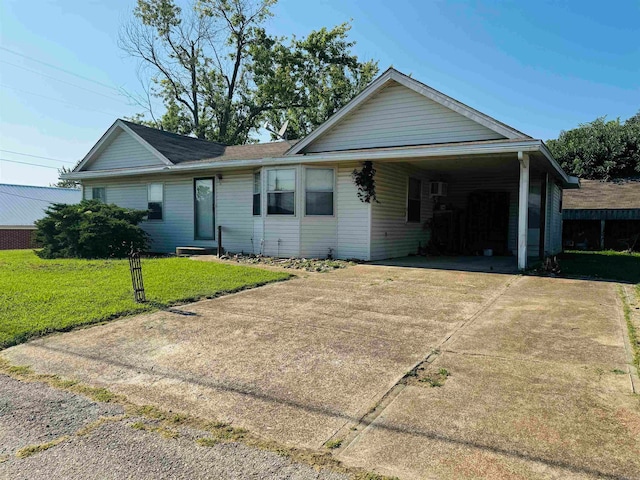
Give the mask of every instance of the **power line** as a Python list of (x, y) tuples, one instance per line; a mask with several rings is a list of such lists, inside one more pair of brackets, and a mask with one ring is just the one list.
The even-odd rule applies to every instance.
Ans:
[(54, 169), (58, 170), (62, 167), (55, 167), (55, 166), (39, 164), (24, 162), (13, 160), (2, 158), (0, 158), (0, 161), (4, 161), (12, 163), (27, 165), (40, 167)]
[(65, 163), (73, 164), (77, 163), (77, 162), (58, 159), (55, 158), (42, 156), (19, 152), (9, 150), (1, 149), (0, 148), (0, 152), (10, 153), (13, 154), (31, 157), (36, 158), (51, 160), (60, 162)]
[(112, 86), (107, 84), (76, 73), (68, 70), (37, 59), (5, 47), (0, 46), (0, 49), (8, 52), (22, 57), (41, 64), (54, 69), (61, 71), (70, 75), (75, 76), (84, 80), (97, 84), (115, 91), (120, 93), (118, 89)]
[(107, 112), (77, 105), (73, 104), (69, 102), (52, 97), (20, 89), (0, 83), (0, 86), (16, 91), (43, 98), (50, 100), (56, 101), (60, 103), (68, 105), (72, 107), (89, 111), (96, 113), (101, 113), (109, 116), (112, 118), (117, 117), (117, 115)]
[(62, 83), (93, 93), (114, 101), (120, 102), (127, 105), (121, 98), (117, 98), (111, 95), (104, 94), (99, 92), (58, 78), (20, 65), (5, 61), (6, 60), (0, 60), (0, 62), (31, 72), (38, 74), (44, 77), (49, 78)]

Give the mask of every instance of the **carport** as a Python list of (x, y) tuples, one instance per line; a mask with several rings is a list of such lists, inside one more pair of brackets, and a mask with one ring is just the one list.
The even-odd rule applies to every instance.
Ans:
[[(562, 189), (579, 187), (578, 179), (563, 172), (542, 142), (535, 140), (522, 145), (505, 143), (495, 144), (484, 142), (480, 145), (468, 145), (468, 153), (452, 156), (421, 158), (408, 162), (420, 169), (430, 181), (430, 205), (431, 255), (460, 256), (480, 256), (488, 254), (503, 257), (512, 257), (514, 266), (521, 270), (527, 268), (528, 263), (559, 253), (562, 249)], [(510, 264), (507, 259), (499, 262), (503, 269)], [(481, 269), (482, 262), (476, 260), (475, 265)], [(486, 262), (488, 271), (492, 262)], [(449, 263), (457, 263), (450, 258)]]

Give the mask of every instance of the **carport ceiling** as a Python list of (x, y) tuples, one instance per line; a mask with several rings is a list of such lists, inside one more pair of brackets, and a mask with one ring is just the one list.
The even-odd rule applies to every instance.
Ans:
[(498, 155), (454, 157), (417, 159), (419, 160), (408, 162), (422, 169), (437, 173), (466, 171), (464, 172), (480, 172), (493, 171), (514, 174), (518, 172), (519, 166), (517, 158), (512, 154)]

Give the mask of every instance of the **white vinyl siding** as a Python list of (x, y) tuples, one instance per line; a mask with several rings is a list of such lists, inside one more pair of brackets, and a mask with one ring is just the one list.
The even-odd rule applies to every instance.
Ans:
[(474, 121), (416, 92), (395, 82), (390, 84), (342, 120), (304, 149), (305, 152), (322, 152), (366, 148), (400, 146), (501, 139), (505, 137)]
[(288, 216), (267, 216), (265, 221), (264, 240), (264, 246), (263, 250), (266, 255), (278, 257), (296, 257), (300, 256), (300, 225), (299, 218)]
[[(177, 246), (198, 246), (215, 247), (218, 240), (194, 240), (194, 221), (193, 177), (149, 177), (140, 180), (122, 179), (115, 179), (108, 182), (100, 181), (100, 185), (104, 185), (109, 203), (114, 203), (123, 207), (146, 210), (147, 206), (147, 183), (161, 180), (164, 184), (163, 222), (145, 221), (141, 223), (142, 227), (151, 236), (152, 242), (150, 249), (156, 252), (173, 253)], [(215, 180), (216, 212), (216, 225), (221, 225), (223, 233), (223, 247), (230, 252), (251, 251), (253, 232), (252, 199), (252, 171), (225, 172), (223, 181)], [(84, 181), (85, 191), (90, 190), (92, 182)]]
[(303, 219), (301, 226), (301, 239), (300, 254), (302, 257), (325, 258), (328, 256), (330, 248), (334, 258), (338, 255), (337, 250), (337, 238), (338, 228), (336, 219), (333, 217), (315, 217), (311, 219)]
[(254, 219), (252, 210), (253, 194), (253, 171), (247, 170), (246, 171), (224, 172), (222, 180), (216, 180), (216, 225), (222, 226), (222, 240), (223, 248), (227, 251), (236, 253), (252, 251), (252, 244)]
[(335, 254), (336, 258), (370, 260), (370, 226), (371, 204), (364, 203), (357, 197), (357, 189), (353, 182), (352, 173), (355, 168), (361, 168), (361, 163), (353, 163), (349, 164), (340, 164), (337, 170), (336, 195), (337, 237), (337, 248)]
[(150, 166), (164, 165), (164, 163), (154, 155), (151, 151), (146, 148), (135, 138), (129, 133), (119, 129), (118, 132), (109, 144), (103, 147), (98, 157), (84, 167), (83, 170), (95, 171), (96, 170), (104, 170)]
[(426, 188), (422, 188), (421, 194), (422, 200), (420, 212), (420, 222), (407, 222), (407, 204), (408, 182), (410, 177), (418, 179), (425, 185), (428, 181), (425, 171), (404, 163), (373, 163), (376, 170), (376, 192), (379, 203), (372, 203), (371, 236), (371, 259), (375, 260), (405, 256), (417, 253), (419, 244), (424, 247), (428, 240), (428, 235), (423, 226), (427, 219), (431, 217), (432, 205)]
[(262, 217), (257, 217), (257, 216), (253, 218), (253, 233), (251, 245), (252, 245), (252, 252), (255, 254), (260, 254), (264, 253), (263, 251), (264, 235), (264, 222)]

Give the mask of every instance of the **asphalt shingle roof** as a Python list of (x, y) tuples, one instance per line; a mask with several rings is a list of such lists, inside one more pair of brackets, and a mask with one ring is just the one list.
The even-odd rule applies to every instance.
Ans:
[(585, 180), (581, 179), (581, 188), (573, 190), (565, 190), (563, 198), (563, 210), (571, 210), (576, 209), (581, 210), (586, 209), (590, 210), (597, 209), (640, 209), (640, 179), (624, 179), (613, 181)]
[(32, 226), (35, 221), (43, 217), (45, 209), (52, 203), (65, 203), (72, 204), (80, 202), (82, 195), (81, 190), (77, 189), (16, 185), (5, 184), (0, 184), (0, 226)]
[(205, 161), (245, 160), (281, 156), (292, 146), (286, 142), (275, 142), (229, 146), (218, 142), (212, 142), (188, 136), (181, 135), (156, 129), (122, 120), (126, 125), (174, 164)]

